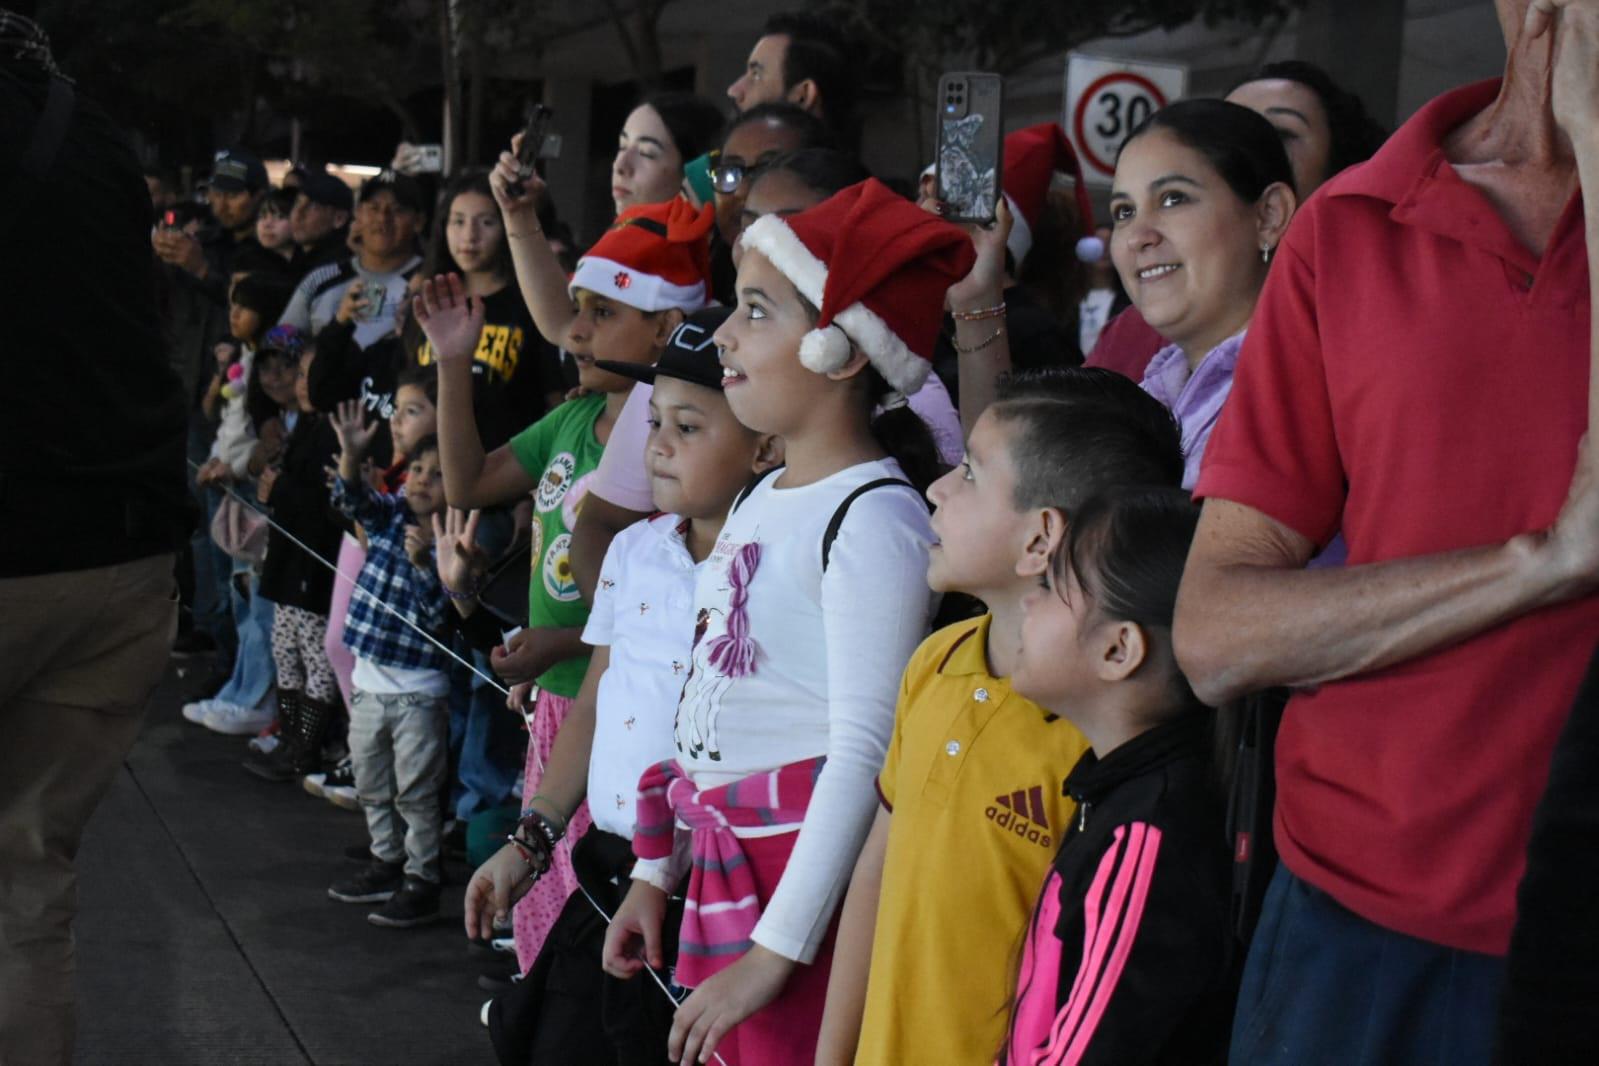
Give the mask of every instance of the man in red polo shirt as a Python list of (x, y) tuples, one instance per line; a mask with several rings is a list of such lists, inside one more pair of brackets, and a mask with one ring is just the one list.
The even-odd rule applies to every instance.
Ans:
[[(1273, 265), (1197, 488), (1205, 509), (1177, 608), (1176, 651), (1199, 694), (1213, 704), (1268, 685), (1296, 686), (1277, 744), (1276, 841), (1283, 859), (1267, 897), (1239, 1001), (1231, 1061), (1252, 1066), (1345, 1062), (1487, 1064), (1533, 807), (1599, 630), (1599, 442), (1583, 445), (1593, 347), (1587, 242), (1599, 241), (1599, 195), (1584, 216), (1580, 185), (1599, 191), (1599, 0), (1496, 0), (1510, 58), (1505, 78), (1443, 95), (1411, 119), (1371, 161), (1336, 178), (1300, 212)], [(1306, 571), (1303, 565), (1341, 528), (1349, 546), (1349, 567)]]

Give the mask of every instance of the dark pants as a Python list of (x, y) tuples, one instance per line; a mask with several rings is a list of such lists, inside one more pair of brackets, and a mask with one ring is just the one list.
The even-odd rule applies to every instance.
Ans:
[(1503, 959), (1433, 944), (1381, 928), (1346, 909), (1280, 866), (1269, 887), (1244, 974), (1233, 1033), (1230, 1063), (1241, 1066), (1487, 1066), (1504, 969)]
[(0, 1063), (48, 1066), (71, 1061), (74, 1017), (73, 923), (77, 908), (75, 857), (85, 824), (104, 795), (138, 733), (148, 698), (165, 670), (177, 620), (173, 556), (169, 554), (103, 568), (0, 580)]
[[(490, 1032), (501, 1066), (668, 1066), (667, 1042), (676, 1005), (646, 973), (624, 982), (605, 974), (599, 965), (607, 923), (581, 891), (572, 894), (550, 931), (539, 954), (523, 981), (495, 1000), (490, 1015)], [(578, 880), (608, 914), (614, 914), (630, 884), (633, 857), (629, 840), (591, 828), (573, 848), (572, 861)], [(669, 962), (675, 957), (677, 930), (681, 922), (681, 900), (672, 899), (663, 926), (663, 949)]]

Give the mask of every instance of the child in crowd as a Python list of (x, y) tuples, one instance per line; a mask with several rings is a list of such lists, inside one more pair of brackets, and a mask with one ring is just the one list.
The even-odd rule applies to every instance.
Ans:
[(653, 768), (640, 780), (632, 889), (607, 934), (603, 965), (616, 977), (634, 977), (643, 966), (659, 967), (666, 897), (687, 870), (674, 826), (690, 826), (693, 859), (675, 979), (694, 991), (677, 1011), (668, 1050), (673, 1060), (708, 1061), (713, 1053), (750, 1066), (813, 1062), (832, 949), (834, 914), (872, 816), (873, 784), (892, 730), (896, 680), (926, 632), (933, 604), (924, 579), (932, 533), (921, 492), (940, 469), (931, 436), (904, 401), (923, 382), (946, 290), (970, 271), (976, 258), (967, 236), (869, 179), (798, 215), (763, 217), (745, 230), (737, 283), (740, 306), (717, 333), (728, 403), (741, 423), (783, 438), (787, 466), (756, 483), (736, 501), (697, 585), (695, 646), (674, 729), (678, 758)]
[[(293, 259), (296, 249), (290, 221), (294, 204), (298, 194), (297, 190), (290, 188), (275, 188), (267, 191), (261, 202), (256, 219), (256, 239), (261, 248), (278, 256), (287, 263)], [(276, 322), (275, 316), (271, 321)]]
[(1026, 599), (1018, 664), (1013, 680), (1016, 691), (1072, 721), (1091, 746), (1065, 782), (1077, 810), (1038, 900), (1022, 950), (1018, 983), (1001, 1062), (1005, 1066), (1048, 1061), (1110, 1066), (1143, 1063), (1213, 1064), (1226, 1059), (1240, 961), (1230, 919), (1231, 857), (1225, 833), (1225, 806), (1213, 761), (1213, 713), (1198, 702), (1174, 659), (1171, 627), (1178, 588), (1198, 519), (1198, 509), (1181, 490), (1161, 486), (1116, 489), (1083, 505), (1045, 573), (1045, 585)]
[(275, 782), (284, 782), (317, 769), (322, 744), (337, 708), (338, 694), (323, 646), (333, 576), (315, 555), (329, 560), (341, 534), (327, 507), (326, 472), (338, 442), (326, 418), (311, 410), (305, 380), (315, 349), (305, 346), (297, 329), (281, 326), (270, 332), (254, 360), (248, 405), (262, 441), (252, 464), (274, 460), (272, 441), (289, 429), (275, 464), (258, 471), (257, 499), (270, 506), (276, 527), (270, 530), (259, 593), (275, 604), (271, 641), (277, 681), (279, 746), (263, 756), (255, 752), (244, 764), (253, 774)]
[[(594, 825), (573, 850), (573, 864), (584, 889), (610, 913), (615, 911), (630, 882), (637, 782), (646, 769), (674, 755), (673, 717), (693, 648), (695, 576), (703, 570), (736, 494), (757, 474), (771, 467), (776, 441), (739, 424), (722, 393), (722, 372), (711, 337), (730, 311), (712, 307), (687, 318), (654, 368), (602, 361), (605, 370), (654, 384), (647, 459), (660, 514), (626, 529), (610, 546), (583, 639), (594, 648), (583, 688), (560, 732), (538, 795), (528, 798), (529, 815), (512, 844), (477, 872), (467, 890), (466, 917), (469, 935), (489, 937), (493, 915), (503, 916), (548, 862), (546, 828), (556, 836), (587, 793)], [(605, 922), (581, 893), (572, 895), (527, 979), (542, 997), (529, 1056), (531, 1062), (663, 1062), (674, 1006), (651, 981), (620, 982), (594, 966), (604, 938)]]
[[(196, 483), (202, 486), (249, 485), (249, 460), (257, 442), (256, 432), (245, 403), (255, 351), (268, 327), (280, 315), (292, 287), (277, 279), (248, 276), (232, 286), (230, 324), (235, 343), (217, 345), (218, 370), (202, 403), (208, 416), (215, 417), (220, 404), (219, 424), (207, 460), (196, 474)], [(264, 705), (273, 682), (270, 643), (273, 609), (259, 594), (257, 566), (238, 558), (233, 558), (230, 591), (238, 648), (229, 678), (213, 696), (184, 705), (182, 712), (186, 719), (226, 735), (251, 735), (270, 724), (274, 713)]]
[(1020, 642), (1022, 610), (1083, 502), (1107, 487), (1145, 483), (1178, 485), (1183, 458), (1175, 422), (1161, 406), (1127, 379), (1109, 371), (1057, 370), (1014, 375), (999, 386), (998, 400), (977, 419), (961, 465), (932, 486), (934, 544), (927, 577), (934, 591), (967, 593), (985, 603), (987, 614), (946, 627), (924, 641), (905, 672), (888, 756), (877, 780), (881, 805), (857, 864), (842, 915), (818, 1062), (888, 1066), (902, 1062), (984, 1062), (1002, 1040), (1014, 952), (1044, 875), (1075, 809), (1059, 784), (1089, 744), (1071, 723), (1011, 690)]
[[(528, 624), (490, 659), (498, 675), (514, 685), (518, 703), (538, 684), (524, 772), (524, 797), (537, 794), (558, 731), (578, 693), (589, 657), (580, 635), (588, 614), (570, 570), (569, 549), (575, 514), (632, 382), (595, 366), (597, 358), (643, 366), (653, 365), (685, 314), (704, 305), (708, 268), (707, 235), (714, 221), (710, 207), (696, 211), (681, 200), (629, 208), (579, 263), (569, 291), (578, 310), (563, 345), (576, 360), (586, 395), (563, 405), (486, 456), (472, 416), (472, 365), (484, 318), (483, 300), (469, 297), (455, 275), (426, 282), (415, 309), (440, 368), (439, 426), (448, 497), (454, 507), (485, 507), (533, 493), (534, 512)], [(514, 917), (518, 957), (524, 969), (530, 966), (566, 900), (577, 886), (570, 859), (571, 846), (589, 825), (588, 810), (581, 806), (572, 814), (565, 837), (555, 849), (550, 870), (517, 906)]]
[(442, 814), (440, 795), (445, 786), (448, 740), (446, 655), (411, 625), (431, 632), (443, 622), (448, 603), (426, 544), (417, 544), (445, 506), (436, 437), (425, 437), (413, 443), (403, 494), (379, 493), (362, 479), (361, 462), (377, 427), (366, 422), (363, 404), (354, 399), (340, 404), (333, 423), (341, 448), (331, 500), (334, 507), (367, 530), (368, 548), (342, 638), (355, 657), (349, 740), (356, 786), (371, 838), (371, 862), (359, 873), (328, 888), (330, 898), (347, 903), (383, 902), (367, 919), (380, 927), (407, 928), (438, 919)]

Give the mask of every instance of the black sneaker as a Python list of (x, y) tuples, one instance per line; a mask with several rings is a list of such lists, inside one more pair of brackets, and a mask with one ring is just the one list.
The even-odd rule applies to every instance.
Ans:
[(388, 928), (409, 928), (434, 922), (440, 918), (439, 902), (441, 889), (438, 884), (417, 878), (406, 877), (402, 886), (381, 908), (368, 914), (368, 921), (372, 924)]
[(389, 863), (373, 858), (360, 873), (332, 885), (328, 890), (328, 896), (335, 901), (350, 903), (367, 903), (387, 901), (396, 895), (405, 881), (402, 862)]

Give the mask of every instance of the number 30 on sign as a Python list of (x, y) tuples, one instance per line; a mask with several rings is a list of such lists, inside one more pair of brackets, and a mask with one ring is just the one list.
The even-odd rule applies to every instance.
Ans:
[(1068, 58), (1063, 126), (1079, 155), (1087, 181), (1093, 184), (1109, 185), (1113, 176), (1116, 154), (1129, 133), (1161, 107), (1182, 97), (1186, 88), (1187, 68), (1179, 65), (1143, 63), (1073, 54)]

